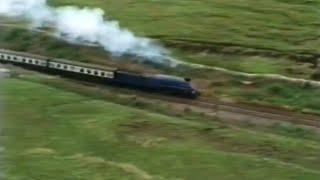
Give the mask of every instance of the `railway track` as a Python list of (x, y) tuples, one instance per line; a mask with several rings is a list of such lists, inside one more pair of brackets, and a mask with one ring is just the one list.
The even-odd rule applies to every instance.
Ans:
[[(259, 105), (254, 105), (239, 103), (235, 103), (225, 102), (215, 99), (208, 99), (200, 98), (196, 100), (185, 99), (174, 97), (169, 97), (161, 95), (149, 94), (150, 93), (136, 92), (142, 97), (147, 97), (156, 99), (163, 100), (174, 103), (178, 103), (193, 106), (209, 109), (216, 112), (227, 112), (235, 114), (242, 115), (242, 119), (248, 118), (255, 119), (253, 118), (261, 119), (277, 121), (283, 121), (301, 125), (311, 126), (313, 127), (320, 128), (320, 118), (314, 115), (301, 113), (277, 108), (278, 109)], [(38, 56), (34, 55), (35, 59)], [(30, 57), (30, 54), (27, 55)]]
[(217, 112), (222, 111), (234, 113), (241, 115), (248, 116), (255, 117), (259, 119), (263, 118), (263, 119), (282, 122), (287, 122), (295, 124), (309, 126), (317, 128), (320, 128), (320, 118), (317, 116), (309, 114), (304, 114), (297, 112), (285, 110), (279, 110), (272, 108), (259, 105), (251, 105), (235, 103), (224, 102), (219, 100), (212, 100), (214, 99), (209, 100), (202, 98), (197, 99), (199, 100), (190, 100), (178, 98), (159, 97), (162, 99), (173, 102), (181, 103), (200, 107), (213, 109)]
[[(238, 114), (245, 118), (251, 117), (251, 119), (262, 119), (279, 122), (286, 122), (294, 124), (307, 126), (315, 128), (320, 129), (320, 117), (315, 115), (302, 113), (294, 111), (290, 111), (282, 108), (269, 107), (260, 105), (253, 104), (235, 103), (225, 102), (217, 99), (213, 99), (201, 98), (193, 100), (170, 96), (165, 96), (161, 94), (151, 93), (144, 92), (136, 90), (134, 94), (139, 97), (165, 101), (165, 102), (181, 104), (202, 108), (209, 109), (215, 112), (220, 112), (220, 111)], [(106, 87), (103, 85), (88, 82), (84, 82), (79, 80), (72, 80), (73, 82), (80, 83), (86, 86), (95, 86), (101, 88)]]
[(305, 125), (320, 128), (320, 118), (316, 116), (312, 115), (303, 114), (295, 112), (274, 109), (267, 107), (248, 105), (234, 104), (225, 102), (217, 101), (215, 103), (211, 102), (203, 101), (200, 100), (198, 103), (201, 105), (206, 106), (216, 107), (221, 110), (231, 111), (236, 113), (245, 114), (272, 120), (284, 121), (296, 124)]

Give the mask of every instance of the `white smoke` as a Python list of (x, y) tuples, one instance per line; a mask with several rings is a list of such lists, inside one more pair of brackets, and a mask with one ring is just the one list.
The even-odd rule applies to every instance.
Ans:
[(104, 20), (104, 11), (98, 8), (79, 8), (75, 6), (68, 6), (55, 8), (48, 5), (46, 0), (0, 0), (0, 15), (23, 18), (29, 20), (31, 28), (49, 27), (54, 28), (57, 36), (73, 43), (80, 43), (87, 44), (85, 43), (97, 44), (101, 46), (112, 54), (117, 56), (124, 55), (132, 55), (155, 61), (160, 61), (165, 58), (168, 54), (166, 50), (151, 40), (146, 38), (136, 37), (133, 33), (128, 30), (120, 28), (118, 21)]

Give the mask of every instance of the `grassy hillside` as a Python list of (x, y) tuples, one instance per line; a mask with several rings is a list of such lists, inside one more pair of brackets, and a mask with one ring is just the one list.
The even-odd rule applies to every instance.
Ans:
[(252, 0), (214, 0), (210, 1), (204, 0), (190, 1), (168, 0), (155, 1), (145, 0), (124, 0), (120, 1), (116, 0), (95, 0), (91, 1), (81, 0), (49, 0), (50, 3), (58, 6), (63, 5), (73, 5), (99, 7), (105, 10), (108, 18), (119, 20), (121, 25), (130, 29), (138, 34), (158, 38), (166, 42), (181, 42), (187, 44), (199, 43), (204, 45), (208, 44), (225, 45), (235, 45), (245, 47), (267, 49), (273, 49), (277, 51), (290, 51), (319, 52), (320, 44), (320, 21), (319, 16), (320, 0), (301, 0), (297, 1), (277, 0), (260, 1)]
[[(169, 116), (107, 102), (78, 94), (28, 81), (15, 79), (6, 79), (4, 89), (0, 92), (0, 96), (5, 102), (5, 139), (4, 143), (5, 151), (4, 163), (0, 165), (4, 169), (5, 179), (140, 179), (264, 179), (271, 176), (275, 179), (320, 179), (319, 160), (320, 144), (311, 136), (293, 138), (293, 137), (229, 127), (214, 121), (210, 122), (206, 121), (190, 120), (173, 116)], [(33, 78), (42, 78), (37, 76)]]
[[(75, 0), (64, 1), (56, 0), (52, 0), (48, 2), (56, 6), (71, 5), (99, 7), (106, 11), (106, 18), (118, 20), (122, 27), (130, 29), (138, 35), (145, 36), (160, 40), (172, 51), (174, 56), (184, 61), (226, 68), (232, 70), (253, 73), (271, 73), (302, 78), (311, 78), (315, 71), (314, 67), (309, 62), (313, 62), (312, 55), (301, 54), (302, 52), (319, 53), (320, 32), (319, 27), (319, 1), (287, 1), (277, 0), (256, 2), (252, 0), (236, 1), (222, 1), (218, 0), (212, 1), (148, 1), (144, 0), (138, 1), (128, 1), (100, 0), (89, 1)], [(85, 59), (94, 62), (104, 63), (108, 54), (99, 49), (74, 47), (56, 41), (42, 35), (35, 37), (34, 34), (19, 30), (15, 26), (10, 28), (1, 27), (0, 47), (47, 54), (57, 57), (71, 57)], [(17, 24), (6, 18), (1, 18), (0, 21)], [(291, 61), (293, 57), (304, 62)], [(25, 26), (21, 21), (18, 25)]]

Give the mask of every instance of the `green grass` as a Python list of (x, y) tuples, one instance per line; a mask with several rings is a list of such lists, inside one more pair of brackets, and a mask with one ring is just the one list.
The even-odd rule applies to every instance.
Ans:
[(175, 49), (174, 54), (176, 55), (185, 61), (198, 64), (204, 64), (204, 65), (220, 67), (231, 70), (249, 73), (264, 74), (279, 74), (291, 77), (294, 77), (308, 79), (316, 72), (311, 63), (301, 63), (294, 62), (283, 57), (279, 57), (277, 58), (273, 57), (269, 57), (254, 55), (251, 56), (247, 55), (218, 54), (216, 53), (214, 54), (202, 52), (198, 53), (185, 51), (180, 51)]
[[(138, 69), (142, 71), (151, 70), (157, 72), (172, 74), (184, 77), (190, 77), (195, 79), (195, 87), (200, 89), (205, 97), (218, 96), (227, 96), (245, 101), (274, 104), (274, 105), (289, 106), (300, 110), (305, 108), (318, 113), (320, 109), (319, 103), (316, 97), (319, 96), (320, 91), (318, 89), (308, 88), (301, 86), (279, 81), (271, 81), (260, 79), (253, 79), (235, 77), (213, 71), (188, 69), (161, 69), (155, 70), (152, 67), (144, 65), (136, 65), (132, 63), (127, 63), (123, 61), (115, 61), (109, 57), (102, 49), (92, 48), (88, 48), (77, 46), (70, 46), (60, 41), (49, 38), (45, 36), (34, 36), (30, 33), (23, 30), (4, 29), (0, 35), (0, 46), (4, 48), (15, 49), (20, 51), (24, 51), (56, 57), (60, 57), (72, 59), (78, 61), (128, 68)], [(183, 57), (187, 61), (223, 67), (225, 68), (253, 73), (273, 73), (286, 75), (303, 78), (308, 78), (312, 74), (314, 70), (310, 68), (311, 64), (297, 64), (285, 59), (280, 59), (257, 56), (216, 55), (211, 55), (199, 53), (194, 54), (175, 50), (175, 54)], [(252, 86), (246, 86), (240, 83), (240, 81), (251, 81), (256, 84)], [(279, 86), (282, 90), (278, 93), (270, 90), (271, 86)]]
[(4, 143), (5, 149), (5, 159), (2, 165), (7, 179), (151, 179), (217, 179), (263, 179), (271, 177), (275, 179), (318, 179), (320, 175), (319, 163), (320, 143), (312, 138), (307, 137), (303, 139), (274, 134), (229, 127), (216, 122), (206, 123), (196, 120), (186, 120), (182, 118), (168, 116), (100, 100), (95, 100), (89, 97), (44, 85), (16, 79), (6, 79), (0, 96), (4, 103), (5, 111), (4, 125), (6, 139)]
[[(68, 5), (99, 7), (106, 10), (108, 18), (119, 20), (121, 25), (132, 30), (139, 35), (155, 38), (170, 46), (176, 57), (184, 61), (226, 68), (233, 70), (259, 74), (270, 73), (309, 79), (314, 73), (315, 69), (308, 63), (299, 63), (289, 60), (287, 56), (275, 57), (274, 53), (270, 52), (261, 54), (254, 51), (258, 49), (272, 49), (276, 51), (285, 51), (291, 55), (307, 51), (311, 53), (317, 53), (319, 48), (319, 28), (317, 7), (320, 6), (318, 0), (297, 2), (276, 0), (265, 2), (257, 2), (253, 0), (237, 1), (225, 1), (219, 0), (211, 2), (203, 1), (182, 2), (178, 1), (123, 1), (119, 2), (112, 0), (103, 1), (99, 0), (90, 1), (74, 0), (67, 1), (51, 0), (50, 3), (57, 6)], [(36, 37), (26, 31), (3, 28), (0, 37), (0, 47), (8, 48), (59, 57), (69, 58), (78, 60), (103, 64), (115, 65), (115, 62), (110, 62), (110, 58), (102, 49), (88, 48), (67, 45), (62, 42), (41, 35)], [(215, 46), (215, 54), (210, 53), (210, 45)], [(174, 47), (178, 41), (181, 46)], [(191, 48), (178, 48), (182, 47), (188, 47), (190, 44)], [(5, 18), (3, 21), (12, 21)], [(228, 47), (234, 45), (239, 47)], [(121, 6), (122, 11), (118, 11)], [(252, 52), (244, 55), (248, 51)], [(301, 11), (307, 9), (309, 11)]]
[[(218, 121), (209, 122), (202, 116), (188, 117), (165, 110), (165, 106), (130, 101), (114, 96), (114, 89), (107, 93), (103, 91), (79, 94), (67, 91), (74, 89), (59, 81), (44, 80), (35, 76), (30, 78), (12, 79), (1, 81), (0, 92), (0, 102), (5, 104), (5, 115), (0, 124), (4, 124), (5, 136), (0, 139), (5, 147), (4, 160), (1, 159), (0, 170), (6, 174), (2, 179), (151, 179), (239, 179), (320, 179), (320, 149), (319, 136), (305, 129), (281, 124), (277, 124), (261, 129), (253, 127), (254, 130), (227, 126)], [(289, 60), (285, 57), (267, 57), (259, 55), (235, 55), (244, 53), (248, 49), (266, 49), (293, 54), (304, 52), (317, 53), (319, 48), (319, 0), (288, 1), (284, 0), (257, 1), (251, 0), (180, 1), (164, 0), (160, 1), (96, 0), (92, 1), (76, 0), (49, 0), (54, 5), (74, 5), (98, 7), (103, 8), (111, 19), (119, 20), (122, 27), (128, 28), (138, 35), (155, 38), (173, 48), (174, 55), (186, 61), (222, 67), (234, 70), (256, 73), (276, 73), (296, 77), (309, 78), (313, 71), (308, 64), (299, 64)], [(248, 102), (266, 103), (311, 111), (319, 113), (320, 107), (318, 99), (320, 93), (318, 89), (281, 82), (272, 82), (260, 79), (246, 79), (204, 70), (175, 69), (160, 71), (195, 77), (197, 86), (203, 87), (205, 97), (216, 96), (230, 98)], [(122, 66), (128, 64), (114, 61), (101, 49), (75, 46), (45, 36), (10, 28), (0, 28), (0, 47), (95, 63)], [(183, 48), (178, 50), (177, 42), (187, 47), (200, 46), (195, 51)], [(210, 52), (210, 46), (219, 46), (216, 55)], [(241, 80), (252, 81), (254, 85), (244, 85)], [(219, 53), (221, 47), (224, 51), (229, 51), (228, 55)], [(86, 91), (84, 87), (73, 91)], [(228, 46), (240, 46), (235, 50)], [(107, 101), (96, 99), (103, 96)], [(10, 21), (5, 18), (0, 21)]]
[[(168, 116), (173, 116), (189, 120), (197, 120), (201, 119), (205, 122), (215, 120), (215, 118), (210, 118), (204, 114), (188, 108), (186, 110), (185, 108), (178, 110), (170, 105), (155, 99), (144, 99), (139, 98), (141, 92), (139, 91), (109, 86), (103, 86), (91, 87), (78, 82), (75, 82), (57, 77), (43, 75), (33, 72), (28, 71), (28, 75), (26, 72), (19, 70), (11, 69), (12, 73), (14, 77), (17, 77), (22, 80), (45, 85), (56, 88), (74, 92), (86, 96), (97, 99), (107, 99), (115, 103), (135, 108), (147, 110), (151, 112), (164, 114)], [(269, 84), (269, 87), (273, 87), (281, 88), (282, 86), (276, 83), (268, 82), (262, 82), (255, 84), (256, 88), (248, 86), (240, 87), (244, 85), (238, 85), (241, 84), (237, 81), (230, 85), (228, 82), (226, 88), (230, 91), (225, 91), (222, 87), (218, 88), (215, 88), (215, 92), (222, 97), (229, 96), (234, 96), (235, 99), (242, 97), (242, 101), (248, 101), (264, 103), (271, 101), (265, 97), (273, 97), (276, 92), (267, 88), (259, 83)], [(314, 140), (319, 138), (311, 132), (303, 128), (281, 123), (270, 124), (267, 128), (256, 126), (256, 124), (248, 123), (244, 122), (239, 125), (253, 129), (260, 129), (263, 131), (270, 132), (296, 138), (304, 138), (306, 137)], [(309, 103), (316, 105), (316, 98), (311, 98), (319, 95), (319, 92), (307, 86), (303, 87), (297, 86), (293, 86), (290, 88), (285, 89), (277, 95), (280, 101), (288, 100), (285, 91), (289, 91), (295, 89), (295, 92), (291, 92), (291, 96), (295, 94), (300, 94), (300, 96), (307, 96), (310, 98), (303, 98), (295, 104), (290, 104), (291, 109), (293, 108), (306, 111), (307, 107), (303, 106)], [(315, 106), (307, 111), (311, 112), (319, 114), (319, 106)], [(275, 101), (274, 105), (286, 106), (285, 102)], [(254, 90), (264, 92), (260, 94), (251, 92)], [(229, 86), (238, 86), (242, 89), (233, 88), (227, 87)], [(307, 90), (309, 94), (302, 94)], [(236, 89), (240, 92), (233, 92)], [(262, 97), (265, 101), (260, 101)]]
[(320, 28), (319, 17), (320, 0), (310, 0), (293, 1), (281, 0), (258, 1), (254, 0), (218, 0), (210, 1), (204, 0), (192, 1), (164, 0), (158, 1), (142, 0), (138, 1), (124, 0), (120, 2), (116, 0), (95, 0), (91, 1), (79, 0), (50, 0), (49, 2), (57, 6), (68, 5), (73, 5), (97, 7), (104, 9), (108, 18), (119, 20), (122, 27), (128, 28), (138, 34), (153, 37), (157, 37), (161, 40), (174, 42), (177, 40), (182, 40), (186, 43), (198, 42), (206, 44), (232, 44), (244, 47), (268, 49), (273, 49), (277, 51), (292, 51), (319, 52), (320, 42), (318, 29)]
[[(294, 109), (302, 111), (311, 112), (318, 114), (320, 113), (320, 107), (319, 102), (320, 90), (317, 88), (313, 88), (307, 85), (296, 85), (288, 83), (267, 81), (261, 80), (252, 80), (253, 85), (246, 85), (241, 83), (240, 80), (231, 81), (221, 86), (220, 85), (214, 86), (214, 81), (211, 88), (215, 91), (216, 95), (228, 97), (232, 99), (237, 99), (244, 102), (247, 102), (263, 104), (269, 104), (269, 105), (286, 107), (290, 109)], [(211, 92), (210, 91), (205, 93)]]

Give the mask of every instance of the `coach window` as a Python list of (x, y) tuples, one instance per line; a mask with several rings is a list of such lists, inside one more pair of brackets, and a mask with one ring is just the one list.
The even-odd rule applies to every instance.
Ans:
[(105, 73), (103, 72), (101, 72), (101, 76), (105, 76)]
[(68, 69), (68, 66), (66, 65), (64, 65), (64, 69)]
[(11, 60), (11, 57), (9, 56), (6, 58), (9, 60)]
[(60, 68), (62, 66), (59, 64), (57, 64), (57, 67)]
[(26, 58), (25, 60), (23, 57), (22, 62), (26, 62)]
[(37, 60), (35, 60), (35, 64), (37, 64), (38, 66), (39, 62), (38, 60)]
[(87, 72), (89, 74), (91, 74), (91, 70), (88, 69)]
[(17, 60), (17, 57), (15, 57), (12, 59)]
[(98, 75), (98, 71), (94, 71), (94, 75)]
[(84, 71), (84, 69), (81, 68), (80, 71), (82, 74)]

